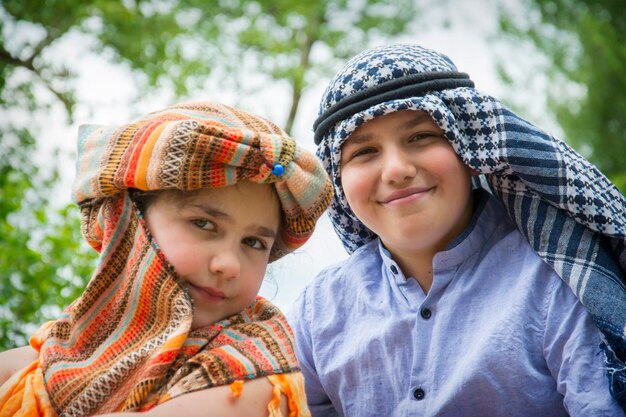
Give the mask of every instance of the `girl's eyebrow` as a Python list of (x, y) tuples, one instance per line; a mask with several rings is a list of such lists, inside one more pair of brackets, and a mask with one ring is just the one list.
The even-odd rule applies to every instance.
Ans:
[[(234, 221), (232, 216), (214, 207), (209, 206), (204, 204), (195, 204), (193, 203), (188, 205), (197, 208), (203, 211), (209, 215), (216, 218), (227, 222), (228, 223), (233, 223)], [(247, 228), (255, 234), (265, 237), (274, 239), (276, 236), (276, 232), (270, 228), (265, 226), (253, 224)]]
[(273, 239), (276, 237), (276, 232), (270, 228), (263, 226), (256, 226), (256, 234), (257, 234), (261, 236)]
[(216, 208), (203, 204), (198, 204), (191, 203), (189, 206), (197, 208), (212, 216), (216, 218), (221, 219), (232, 222), (232, 216)]

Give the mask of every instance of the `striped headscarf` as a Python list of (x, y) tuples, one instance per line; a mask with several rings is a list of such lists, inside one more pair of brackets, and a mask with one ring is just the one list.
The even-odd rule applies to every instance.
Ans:
[(83, 213), (83, 232), (89, 243), (98, 250), (102, 244), (102, 231), (94, 217), (107, 198), (115, 196), (127, 189), (152, 190), (174, 189), (185, 190), (224, 187), (245, 180), (260, 183), (273, 183), (281, 204), (283, 226), (272, 253), (271, 260), (275, 260), (303, 245), (311, 236), (317, 220), (330, 201), (333, 189), (323, 169), (313, 154), (301, 148), (276, 125), (265, 119), (229, 106), (203, 102), (179, 104), (147, 115), (132, 123), (121, 126), (105, 126), (83, 125), (79, 132), (77, 175), (73, 194)]
[(314, 127), (318, 154), (331, 177), (335, 192), (329, 212), (334, 227), (349, 254), (376, 236), (352, 213), (341, 186), (341, 145), (364, 122), (379, 116), (401, 110), (422, 110), (429, 114), (444, 133), (465, 164), (481, 174), (475, 186), (487, 189), (499, 199), (520, 231), (536, 251), (572, 289), (590, 313), (603, 336), (602, 346), (612, 394), (626, 410), (626, 200), (623, 194), (598, 170), (565, 143), (519, 117), (494, 98), (476, 90), (468, 75), (460, 72), (447, 56), (415, 45), (390, 45), (367, 50), (351, 59), (333, 78), (325, 91)]
[(261, 297), (242, 312), (201, 329), (191, 330), (193, 307), (191, 298), (152, 240), (128, 189), (151, 190), (175, 189), (188, 190), (228, 186), (243, 181), (274, 184), (280, 203), (283, 223), (270, 259), (277, 259), (302, 245), (311, 235), (317, 220), (331, 200), (332, 186), (318, 159), (300, 147), (280, 129), (269, 121), (229, 106), (201, 102), (177, 105), (148, 115), (132, 123), (116, 127), (84, 126), (80, 128), (77, 169), (74, 196), (81, 209), (83, 233), (90, 244), (100, 252), (99, 263), (83, 295), (68, 307), (59, 318), (45, 328), (39, 359), (46, 391), (56, 412), (63, 416), (84, 416), (122, 410), (145, 410), (184, 393), (268, 375), (293, 373), (299, 370), (293, 347), (292, 332), (281, 312)]

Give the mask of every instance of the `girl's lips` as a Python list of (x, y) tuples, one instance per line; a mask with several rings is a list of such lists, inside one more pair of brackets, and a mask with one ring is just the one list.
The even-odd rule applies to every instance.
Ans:
[(188, 283), (189, 287), (191, 288), (204, 299), (208, 301), (217, 302), (222, 301), (226, 298), (225, 294), (221, 291), (211, 287), (200, 287), (195, 285), (191, 283)]

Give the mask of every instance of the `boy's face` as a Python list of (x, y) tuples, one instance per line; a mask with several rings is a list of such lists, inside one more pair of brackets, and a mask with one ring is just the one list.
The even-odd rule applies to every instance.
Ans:
[(192, 329), (203, 327), (239, 312), (254, 301), (263, 280), (272, 246), (277, 235), (280, 221), (279, 202), (272, 186), (242, 182), (235, 186), (213, 189), (206, 189), (185, 195), (162, 193), (148, 207), (145, 214), (147, 227), (166, 258), (186, 284), (188, 291), (194, 302), (194, 313)]
[(360, 126), (342, 146), (341, 159), (341, 181), (348, 202), (353, 212), (366, 226), (380, 237), (385, 246), (393, 255), (401, 257), (430, 256), (446, 247), (448, 243), (462, 232), (471, 219), (472, 212), (470, 171), (460, 160), (441, 130), (426, 112), (421, 111), (403, 110), (378, 117)]

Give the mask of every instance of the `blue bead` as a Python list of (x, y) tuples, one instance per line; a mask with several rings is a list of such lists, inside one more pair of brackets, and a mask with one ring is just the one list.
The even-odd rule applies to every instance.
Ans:
[(281, 176), (284, 172), (284, 168), (282, 164), (276, 163), (273, 168), (272, 173), (276, 176)]

